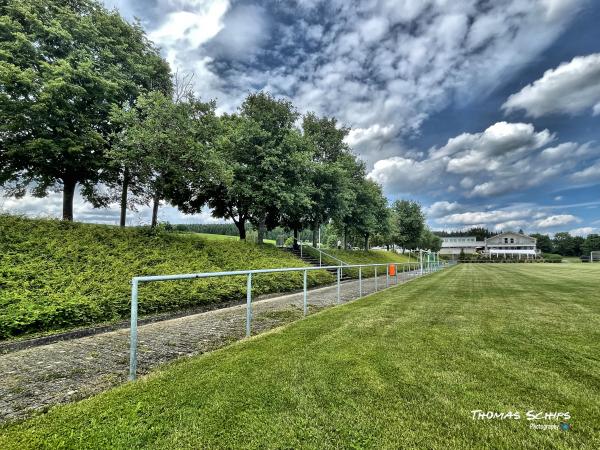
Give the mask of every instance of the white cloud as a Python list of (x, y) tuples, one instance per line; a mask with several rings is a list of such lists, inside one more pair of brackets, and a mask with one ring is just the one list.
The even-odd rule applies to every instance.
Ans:
[(586, 168), (571, 175), (572, 180), (578, 183), (591, 183), (600, 182), (600, 159), (594, 163)]
[(574, 236), (578, 236), (585, 237), (590, 234), (595, 233), (597, 229), (592, 227), (587, 226), (589, 227), (583, 227), (570, 230), (570, 234)]
[(554, 199), (556, 201), (561, 201), (563, 198), (563, 196), (562, 196), (558, 195), (560, 196), (555, 196)]
[(542, 228), (547, 228), (567, 225), (576, 222), (580, 222), (580, 219), (573, 215), (569, 214), (561, 214), (557, 215), (550, 216), (536, 222), (535, 226)]
[(586, 56), (575, 57), (570, 62), (561, 64), (557, 68), (546, 71), (543, 77), (528, 85), (519, 92), (510, 96), (502, 107), (507, 112), (519, 109), (524, 109), (527, 115), (533, 117), (539, 117), (550, 114), (559, 113), (576, 114), (592, 109), (594, 115), (600, 111), (600, 52)]
[[(2, 196), (4, 192), (0, 191), (0, 213), (4, 212), (38, 218), (62, 218), (62, 193), (50, 192), (48, 196), (43, 198), (34, 197), (29, 194), (20, 199)], [(105, 208), (95, 208), (84, 200), (77, 189), (74, 200), (73, 209), (74, 220), (80, 222), (87, 222), (119, 225), (120, 211), (117, 204), (112, 204)], [(209, 209), (205, 209), (199, 214), (185, 215), (172, 206), (161, 205), (159, 212), (159, 221), (174, 223), (223, 223), (224, 219), (216, 219), (212, 217)], [(127, 211), (127, 225), (146, 225), (150, 224), (151, 215), (150, 206), (139, 206), (137, 211)]]
[[(197, 72), (197, 91), (204, 97), (218, 98), (220, 111), (232, 111), (250, 90), (269, 89), (276, 95), (290, 98), (302, 110), (337, 116), (345, 125), (362, 130), (385, 129), (394, 125), (391, 134), (362, 140), (357, 149), (370, 166), (378, 158), (399, 154), (388, 144), (391, 138), (403, 138), (419, 131), (420, 126), (429, 115), (444, 108), (453, 98), (464, 103), (487, 92), (534, 58), (556, 39), (584, 0), (550, 0), (491, 2), (484, 7), (474, 0), (455, 2), (434, 0), (412, 1), (390, 1), (307, 0), (298, 2), (271, 2), (268, 8), (219, 0), (173, 0), (157, 3), (152, 9), (156, 19), (148, 23), (151, 37), (161, 46), (174, 68)], [(140, 6), (135, 6), (139, 16), (148, 13)]]
[(430, 217), (435, 218), (442, 217), (460, 210), (464, 207), (457, 202), (439, 201), (435, 202), (428, 207), (424, 209), (425, 213)]
[(443, 147), (434, 147), (425, 155), (407, 152), (402, 156), (384, 157), (375, 163), (369, 176), (384, 185), (386, 192), (422, 194), (428, 192), (434, 194), (443, 186), (466, 197), (491, 197), (513, 192), (520, 192), (547, 182), (562, 179), (569, 174), (580, 171), (575, 178), (588, 180), (598, 175), (594, 166), (582, 171), (581, 167), (598, 153), (598, 148), (590, 144), (562, 143), (552, 147), (548, 147), (557, 137), (548, 130), (536, 131), (532, 124), (499, 122), (478, 133), (465, 133), (450, 139)]

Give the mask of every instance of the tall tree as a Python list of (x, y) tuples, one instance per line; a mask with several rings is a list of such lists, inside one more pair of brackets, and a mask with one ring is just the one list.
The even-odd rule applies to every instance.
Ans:
[(392, 205), (394, 220), (394, 242), (403, 248), (403, 253), (405, 249), (412, 249), (417, 247), (422, 233), (425, 227), (425, 217), (422, 211), (420, 204), (414, 201), (404, 200), (397, 200)]
[(575, 253), (575, 242), (572, 236), (567, 232), (560, 232), (555, 234), (553, 241), (553, 247), (555, 252), (563, 256), (573, 256)]
[(389, 225), (387, 217), (388, 215), (387, 200), (383, 194), (381, 187), (375, 182), (371, 180), (363, 178), (360, 182), (355, 185), (356, 197), (354, 202), (347, 217), (346, 225), (353, 234), (361, 237), (364, 250), (369, 250), (369, 240), (374, 234), (387, 232), (385, 227)]
[(49, 189), (60, 189), (63, 193), (63, 220), (73, 220), (73, 199), (77, 185), (81, 186), (82, 195), (97, 206), (106, 201), (97, 191), (97, 182), (115, 180), (115, 170), (106, 156), (107, 145), (112, 126), (108, 119), (111, 105), (133, 100), (143, 89), (170, 89), (169, 67), (145, 35), (139, 24), (128, 24), (116, 11), (109, 11), (95, 0), (60, 1), (56, 0), (3, 1), (0, 19), (0, 133), (0, 185), (7, 185), (11, 194), (21, 197), (30, 186), (34, 195), (44, 197)]
[(582, 254), (589, 256), (592, 251), (600, 251), (600, 234), (591, 233), (587, 236), (582, 246)]
[[(152, 213), (151, 226), (156, 227), (159, 205), (162, 200), (167, 199), (178, 205), (184, 210), (188, 209), (189, 195), (192, 190), (203, 190), (220, 172), (220, 165), (214, 150), (213, 140), (218, 128), (214, 102), (202, 102), (192, 97), (185, 98), (175, 101), (170, 97), (155, 91), (140, 96), (133, 105), (113, 111), (112, 120), (121, 126), (121, 131), (117, 134), (115, 149), (109, 153), (118, 164), (126, 169), (128, 183), (123, 185), (123, 197), (127, 198), (127, 188), (134, 188), (141, 192), (144, 198), (152, 203)], [(194, 208), (202, 207), (195, 203)]]
[(420, 248), (429, 250), (433, 252), (437, 252), (441, 249), (442, 243), (442, 239), (427, 228), (424, 229), (419, 239), (419, 243), (418, 245)]
[(553, 251), (553, 246), (551, 238), (547, 235), (539, 234), (531, 234), (531, 237), (536, 238), (537, 242), (536, 241), (536, 246), (541, 252), (546, 253), (552, 253)]
[(278, 223), (281, 209), (290, 185), (286, 179), (287, 173), (296, 162), (295, 152), (301, 150), (302, 146), (290, 145), (290, 135), (298, 115), (290, 102), (282, 99), (276, 99), (268, 93), (260, 92), (248, 95), (239, 110), (238, 114), (222, 116), (224, 134), (219, 141), (219, 148), (230, 175), (225, 179), (216, 181), (209, 191), (198, 193), (198, 201), (204, 196), (216, 217), (228, 218), (234, 221), (239, 231), (240, 239), (246, 239), (246, 223), (249, 222), (259, 230), (259, 242), (266, 229), (273, 229)]
[(314, 205), (307, 220), (307, 225), (313, 230), (313, 246), (317, 245), (317, 235), (320, 225), (327, 223), (331, 218), (343, 216), (348, 209), (354, 196), (347, 175), (348, 160), (353, 160), (350, 149), (344, 140), (350, 131), (348, 128), (339, 126), (335, 118), (319, 117), (312, 113), (308, 113), (303, 118), (302, 127), (305, 137), (310, 141), (314, 148), (313, 159), (315, 166), (313, 173), (313, 183), (315, 187), (312, 196)]

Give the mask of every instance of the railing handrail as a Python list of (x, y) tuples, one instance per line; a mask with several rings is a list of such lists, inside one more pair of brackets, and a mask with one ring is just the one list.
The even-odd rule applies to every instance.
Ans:
[(139, 284), (143, 282), (194, 279), (227, 276), (247, 276), (246, 293), (246, 334), (248, 338), (251, 334), (252, 308), (252, 278), (254, 274), (289, 272), (299, 271), (303, 272), (303, 306), (304, 316), (308, 313), (307, 292), (308, 288), (307, 277), (308, 271), (333, 269), (337, 270), (337, 302), (340, 303), (340, 293), (341, 273), (344, 268), (359, 268), (359, 297), (362, 297), (362, 267), (374, 267), (375, 277), (375, 291), (378, 291), (377, 276), (377, 267), (386, 266), (386, 288), (389, 287), (390, 266), (396, 266), (396, 282), (398, 278), (398, 266), (409, 265), (409, 273), (411, 264), (421, 276), (449, 265), (439, 261), (429, 263), (425, 272), (422, 263), (400, 263), (396, 262), (329, 266), (311, 266), (288, 268), (258, 269), (235, 271), (207, 272), (185, 274), (167, 275), (139, 276), (133, 277), (131, 281), (131, 302), (130, 357), (129, 380), (136, 380), (137, 363), (138, 292)]
[[(307, 245), (307, 246), (316, 250), (322, 255), (326, 256), (340, 263), (344, 266), (348, 266), (349, 264), (334, 256), (321, 250), (321, 249), (312, 245)], [(300, 246), (302, 247), (303, 245), (301, 242)]]
[(289, 268), (255, 269), (237, 271), (205, 272), (170, 275), (160, 275), (138, 276), (132, 278), (132, 282), (163, 281), (187, 279), (205, 278), (227, 276), (239, 276), (251, 274), (258, 274), (314, 270), (322, 270), (344, 268), (354, 268), (396, 265), (396, 266), (413, 265), (418, 265), (418, 262), (388, 262), (386, 263), (354, 264), (350, 264), (327, 266), (310, 266)]

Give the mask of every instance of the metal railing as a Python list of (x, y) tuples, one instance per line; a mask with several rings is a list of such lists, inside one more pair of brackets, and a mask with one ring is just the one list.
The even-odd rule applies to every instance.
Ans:
[[(314, 250), (318, 252), (319, 256), (319, 267), (323, 266), (322, 262), (323, 256), (333, 260), (343, 266), (348, 266), (349, 264), (334, 256), (330, 254), (325, 252), (319, 248), (315, 247), (312, 245), (306, 245), (306, 247), (307, 247)], [(302, 258), (304, 244), (300, 243), (300, 246), (301, 256)]]
[[(131, 299), (130, 351), (130, 361), (129, 380), (136, 380), (137, 364), (138, 330), (138, 288), (140, 283), (163, 281), (168, 281), (230, 276), (246, 276), (246, 337), (251, 336), (252, 318), (252, 281), (253, 275), (260, 274), (288, 272), (303, 272), (303, 316), (308, 315), (308, 303), (307, 299), (308, 291), (307, 276), (309, 271), (318, 270), (337, 269), (337, 304), (341, 303), (340, 291), (341, 281), (341, 272), (343, 268), (358, 268), (359, 298), (363, 297), (362, 282), (362, 268), (374, 267), (375, 273), (375, 292), (378, 291), (377, 267), (386, 266), (386, 288), (389, 287), (390, 275), (390, 269), (393, 265), (397, 284), (398, 284), (398, 266), (408, 265), (409, 269), (408, 273), (417, 273), (421, 275), (442, 269), (449, 264), (439, 261), (435, 266), (429, 264), (425, 273), (422, 265), (419, 271), (416, 263), (386, 263), (311, 267), (245, 270), (237, 271), (211, 272), (169, 275), (140, 276), (132, 278)], [(417, 267), (415, 271), (410, 271), (411, 267)], [(402, 273), (407, 273), (403, 269)]]

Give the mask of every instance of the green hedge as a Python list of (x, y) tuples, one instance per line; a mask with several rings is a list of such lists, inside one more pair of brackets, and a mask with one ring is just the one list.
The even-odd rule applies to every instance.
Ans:
[[(130, 300), (130, 281), (133, 276), (229, 270), (305, 266), (303, 262), (289, 254), (269, 245), (261, 246), (230, 240), (224, 241), (208, 240), (193, 234), (154, 232), (146, 228), (121, 228), (110, 226), (62, 222), (55, 220), (35, 220), (12, 216), (0, 215), (0, 340), (29, 333), (63, 329), (98, 323), (123, 320), (129, 316)], [(150, 314), (245, 298), (245, 277), (213, 279), (142, 284), (140, 288), (140, 314)], [(302, 287), (302, 273), (283, 273), (256, 276), (253, 280), (253, 295), (293, 290)], [(332, 276), (324, 271), (309, 271), (310, 286), (334, 281)]]

